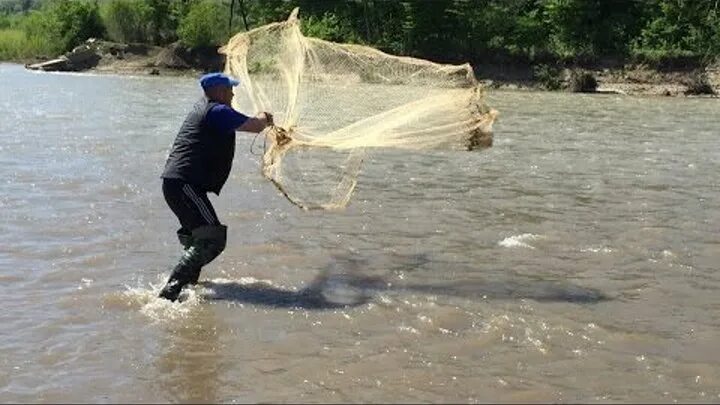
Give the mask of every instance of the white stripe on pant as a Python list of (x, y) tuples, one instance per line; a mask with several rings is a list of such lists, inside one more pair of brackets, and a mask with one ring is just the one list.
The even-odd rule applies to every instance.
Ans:
[(204, 219), (211, 225), (215, 225), (215, 218), (201, 199), (197, 195), (191, 187), (187, 184), (183, 185), (183, 190), (188, 197), (195, 203)]

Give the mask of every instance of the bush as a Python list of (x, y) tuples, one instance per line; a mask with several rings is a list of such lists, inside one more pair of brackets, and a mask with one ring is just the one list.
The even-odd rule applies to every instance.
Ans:
[(591, 73), (582, 71), (573, 71), (570, 76), (570, 90), (574, 92), (591, 93), (596, 91), (598, 84), (596, 79)]
[(691, 81), (687, 85), (688, 88), (685, 92), (686, 95), (715, 95), (716, 93), (707, 78), (705, 74), (698, 74), (693, 77)]
[(59, 33), (60, 29), (60, 23), (56, 16), (47, 11), (34, 11), (28, 15), (22, 23), (21, 26), (26, 38), (30, 40), (39, 42), (43, 41), (47, 43), (47, 51), (52, 54), (57, 54), (66, 50), (65, 44), (62, 38), (54, 33)]
[(149, 16), (151, 24), (152, 41), (157, 45), (163, 45), (171, 43), (177, 40), (177, 29), (179, 20), (182, 15), (183, 1), (177, 0), (146, 0), (150, 11)]
[(562, 75), (561, 69), (555, 66), (546, 65), (542, 64), (543, 65), (536, 65), (533, 69), (533, 73), (534, 77), (541, 85), (541, 86), (547, 90), (557, 90), (561, 89), (563, 84)]
[(112, 40), (125, 43), (136, 42), (147, 42), (150, 36), (151, 22), (151, 9), (144, 0), (111, 0), (103, 5), (101, 15), (107, 30), (108, 37)]
[(178, 37), (183, 44), (192, 47), (201, 47), (222, 44), (227, 38), (227, 34), (225, 28), (225, 23), (222, 17), (228, 13), (221, 9), (219, 4), (210, 0), (202, 0), (191, 5), (188, 13), (182, 20), (178, 28)]
[(105, 31), (101, 20), (97, 3), (93, 3), (85, 1), (66, 1), (59, 0), (47, 2), (40, 10), (31, 12), (23, 22), (22, 26), (29, 40), (33, 43), (46, 43), (49, 49), (54, 52), (61, 52), (68, 51), (92, 37), (103, 37)]

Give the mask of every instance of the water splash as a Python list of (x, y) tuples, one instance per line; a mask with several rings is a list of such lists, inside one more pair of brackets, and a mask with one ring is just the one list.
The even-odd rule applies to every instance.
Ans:
[(178, 301), (174, 302), (158, 297), (167, 275), (158, 275), (158, 283), (150, 283), (133, 287), (125, 285), (126, 290), (115, 296), (119, 301), (129, 307), (138, 311), (152, 320), (161, 322), (170, 321), (176, 321), (180, 319), (185, 319), (195, 312), (199, 310), (203, 300), (202, 289), (197, 287), (193, 287), (185, 288), (179, 297)]

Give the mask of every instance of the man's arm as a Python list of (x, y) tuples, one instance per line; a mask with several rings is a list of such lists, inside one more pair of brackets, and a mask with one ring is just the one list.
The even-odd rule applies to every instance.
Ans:
[(237, 128), (237, 131), (249, 132), (258, 133), (262, 131), (269, 126), (273, 125), (273, 118), (271, 114), (266, 112), (262, 112), (256, 116), (248, 118), (241, 126)]
[(272, 115), (264, 112), (259, 114), (255, 117), (248, 117), (243, 114), (236, 111), (231, 107), (226, 105), (216, 105), (208, 112), (207, 119), (209, 125), (216, 130), (223, 132), (232, 131), (242, 131), (259, 133), (267, 127), (273, 124)]

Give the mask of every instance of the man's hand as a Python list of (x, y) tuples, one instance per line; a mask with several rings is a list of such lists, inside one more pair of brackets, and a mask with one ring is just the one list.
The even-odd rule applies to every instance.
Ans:
[(271, 126), (274, 125), (273, 116), (271, 113), (267, 112), (263, 112), (265, 120), (266, 120), (267, 126)]
[(251, 132), (256, 133), (262, 132), (266, 128), (272, 126), (274, 123), (272, 114), (266, 112), (262, 112), (253, 117), (249, 118), (242, 126), (237, 129), (239, 131)]

